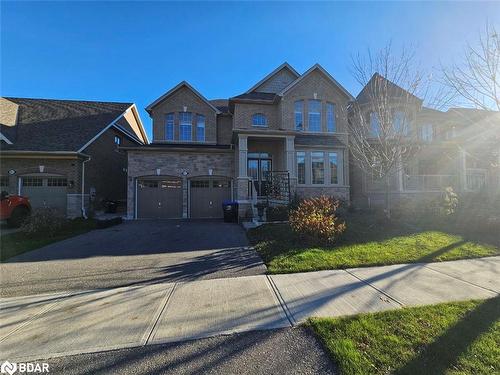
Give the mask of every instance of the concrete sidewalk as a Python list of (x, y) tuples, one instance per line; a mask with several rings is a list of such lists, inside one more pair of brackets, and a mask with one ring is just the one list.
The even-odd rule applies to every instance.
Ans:
[(338, 316), (400, 308), (404, 306), (426, 304), (458, 300), (490, 298), (497, 296), (500, 291), (500, 256), (480, 259), (426, 264), (411, 264), (266, 276), (252, 276), (125, 287), (112, 289), (6, 298), (0, 302), (0, 351), (4, 360), (33, 360), (185, 340), (231, 333), (293, 326), (313, 316)]

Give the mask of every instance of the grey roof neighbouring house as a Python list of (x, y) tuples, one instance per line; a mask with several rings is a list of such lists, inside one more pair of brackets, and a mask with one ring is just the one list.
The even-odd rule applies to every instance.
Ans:
[[(33, 151), (70, 151), (75, 152), (79, 150), (133, 105), (133, 103), (126, 103), (108, 102), (22, 98), (2, 97), (6, 100), (18, 105), (17, 125), (4, 125), (0, 117), (1, 132), (14, 144), (2, 144), (2, 149), (6, 150)], [(125, 120), (121, 127), (128, 127)]]

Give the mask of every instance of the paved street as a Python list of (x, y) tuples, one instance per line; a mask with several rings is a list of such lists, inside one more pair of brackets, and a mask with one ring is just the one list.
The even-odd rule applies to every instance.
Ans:
[(248, 248), (248, 244), (244, 231), (239, 225), (214, 221), (146, 220), (129, 222), (111, 228), (96, 230), (22, 254), (0, 265), (1, 296), (16, 296), (73, 290), (82, 290), (153, 284), (157, 283), (254, 275), (266, 273), (266, 267), (256, 252)]
[(400, 308), (405, 306), (471, 299), (494, 298), (500, 290), (500, 256), (479, 259), (427, 264), (411, 264), (267, 276), (263, 275), (138, 285), (102, 290), (6, 298), (2, 299), (0, 307), (0, 350), (5, 358), (17, 359), (51, 358), (123, 348), (140, 347), (257, 330), (272, 330), (294, 326), (311, 316), (338, 316)]

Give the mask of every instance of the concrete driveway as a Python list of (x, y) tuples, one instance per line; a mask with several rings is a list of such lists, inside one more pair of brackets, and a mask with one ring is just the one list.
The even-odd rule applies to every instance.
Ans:
[(118, 226), (100, 230), (95, 230), (12, 258), (6, 263), (0, 265), (1, 296), (15, 296), (37, 294), (58, 291), (95, 289), (125, 286), (152, 284), (163, 282), (232, 277), (265, 274), (266, 268), (257, 253), (249, 248), (244, 231), (239, 225), (217, 221), (195, 221), (150, 220), (127, 222)]

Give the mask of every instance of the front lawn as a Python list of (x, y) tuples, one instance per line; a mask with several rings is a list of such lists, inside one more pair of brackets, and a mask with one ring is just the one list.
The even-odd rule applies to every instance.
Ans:
[(339, 318), (312, 318), (308, 323), (324, 344), (327, 350), (343, 375), (366, 374), (409, 374), (413, 375), (424, 374), (498, 374), (500, 370), (499, 364), (500, 352), (500, 297), (488, 300), (449, 303), (368, 314)]
[(390, 224), (382, 220), (378, 220), (373, 217), (353, 213), (346, 218), (347, 230), (336, 244), (329, 246), (312, 246), (306, 243), (293, 233), (288, 224), (269, 224), (253, 229), (248, 232), (249, 239), (263, 259), (271, 273), (288, 273), (365, 266), (371, 266), (404, 263), (441, 261), (500, 255), (500, 244), (496, 238), (489, 238), (481, 237), (482, 241), (473, 240), (469, 235), (465, 236), (449, 232), (434, 230), (420, 230), (394, 223)]
[(74, 219), (76, 220), (70, 220), (58, 234), (54, 236), (47, 236), (46, 234), (42, 234), (34, 236), (27, 236), (23, 233), (19, 232), (3, 235), (0, 238), (0, 261), (4, 261), (12, 257), (44, 246), (54, 242), (60, 241), (64, 239), (85, 233), (95, 228), (96, 224), (94, 220)]

